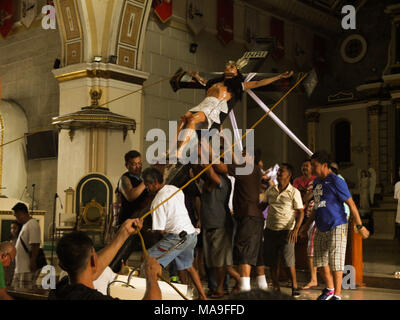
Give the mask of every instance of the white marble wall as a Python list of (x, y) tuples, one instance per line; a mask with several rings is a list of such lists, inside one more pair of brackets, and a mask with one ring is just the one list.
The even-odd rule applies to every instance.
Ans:
[[(60, 43), (58, 30), (44, 30), (38, 27), (11, 35), (6, 38), (0, 40), (0, 75), (2, 83), (2, 99), (15, 101), (20, 105), (28, 120), (26, 132), (32, 132), (44, 129), (50, 129), (52, 117), (58, 115), (58, 106), (59, 102), (58, 85), (51, 72), (55, 60), (58, 56), (60, 51)], [(47, 211), (45, 218), (45, 233), (47, 237), (47, 227), (51, 220), (51, 214), (53, 206), (53, 196), (56, 191), (57, 173), (57, 158), (47, 160), (27, 160), (27, 180), (19, 186), (15, 192), (20, 198), (24, 188), (28, 185), (28, 192), (32, 195), (32, 184), (36, 184), (35, 199), (38, 209)], [(3, 170), (11, 170), (3, 167)]]
[[(368, 114), (367, 109), (362, 104), (358, 109), (350, 110), (340, 110), (328, 112), (321, 112), (318, 127), (317, 144), (317, 148), (321, 148), (328, 151), (333, 150), (332, 142), (332, 126), (334, 122), (340, 119), (345, 119), (351, 123), (351, 146), (354, 147), (360, 145), (365, 147), (368, 146)], [(358, 184), (357, 169), (368, 169), (368, 151), (358, 152), (352, 149), (351, 154), (351, 160), (352, 166), (348, 168), (342, 168), (341, 171), (342, 175), (350, 182)]]

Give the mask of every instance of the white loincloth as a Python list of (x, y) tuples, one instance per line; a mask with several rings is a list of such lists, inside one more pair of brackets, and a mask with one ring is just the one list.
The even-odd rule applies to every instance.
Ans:
[(193, 112), (203, 112), (205, 115), (207, 119), (208, 123), (208, 129), (211, 129), (210, 128), (214, 122), (220, 124), (220, 118), (219, 116), (221, 112), (228, 113), (228, 109), (227, 102), (226, 100), (220, 100), (214, 97), (206, 97), (200, 104), (193, 108), (188, 111)]

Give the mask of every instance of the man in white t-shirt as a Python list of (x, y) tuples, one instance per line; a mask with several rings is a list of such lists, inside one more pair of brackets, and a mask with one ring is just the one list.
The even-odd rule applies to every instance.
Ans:
[(300, 227), (304, 217), (304, 213), (303, 204), (300, 191), (292, 186), (290, 182), (293, 175), (293, 167), (287, 163), (282, 163), (277, 175), (278, 185), (270, 186), (265, 193), (261, 206), (269, 205), (268, 213), (264, 235), (264, 263), (270, 268), (274, 291), (280, 291), (279, 280), (279, 260), (290, 275), (292, 282), (292, 296), (295, 297), (301, 296), (298, 290), (295, 263), (295, 244), (297, 241)]
[[(142, 173), (142, 178), (149, 191), (155, 195), (151, 205), (151, 209), (157, 208), (152, 213), (152, 230), (160, 232), (164, 237), (148, 250), (149, 255), (155, 257), (162, 266), (165, 267), (174, 260), (175, 260), (178, 271), (187, 271), (198, 291), (200, 299), (206, 300), (206, 296), (201, 283), (197, 270), (193, 267), (194, 251), (197, 241), (197, 235), (198, 233), (192, 224), (187, 210), (185, 206), (185, 200), (183, 192), (176, 187), (171, 185), (165, 185), (163, 182), (163, 175), (155, 168), (148, 168)], [(187, 232), (186, 240), (179, 246), (166, 254), (165, 253), (177, 244), (181, 239), (179, 235), (183, 231)], [(160, 206), (157, 206), (165, 200), (168, 200)], [(175, 196), (171, 196), (176, 192)]]
[(13, 288), (33, 288), (40, 271), (37, 267), (36, 262), (41, 242), (41, 235), (39, 223), (29, 215), (27, 206), (23, 203), (17, 203), (12, 209), (17, 222), (23, 225), (17, 240), (16, 245), (17, 254), (16, 257), (16, 264), (14, 276), (12, 284)]

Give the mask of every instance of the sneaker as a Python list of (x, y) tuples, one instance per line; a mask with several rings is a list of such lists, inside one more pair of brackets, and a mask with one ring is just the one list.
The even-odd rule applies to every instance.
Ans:
[(339, 296), (334, 295), (330, 300), (341, 300), (343, 299)]
[(333, 295), (334, 297), (334, 292), (333, 290), (329, 290), (326, 288), (322, 290), (322, 294), (316, 299), (319, 300), (328, 300), (332, 299)]
[(300, 297), (300, 293), (298, 289), (299, 288), (292, 288), (292, 297), (293, 297), (297, 298), (295, 297)]

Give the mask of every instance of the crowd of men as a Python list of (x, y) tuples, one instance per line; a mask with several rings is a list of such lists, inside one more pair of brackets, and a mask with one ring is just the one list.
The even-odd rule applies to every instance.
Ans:
[[(317, 268), (326, 284), (318, 300), (341, 300), (341, 287), (345, 258), (349, 216), (351, 215), (361, 236), (366, 239), (370, 233), (363, 225), (346, 183), (337, 171), (337, 165), (333, 163), (326, 152), (316, 152), (302, 163), (302, 176), (293, 180), (294, 169), (290, 163), (280, 163), (276, 183), (262, 170), (261, 153), (245, 157), (246, 162), (253, 162), (253, 171), (247, 175), (238, 175), (236, 169), (241, 166), (235, 158), (232, 165), (221, 162), (210, 167), (195, 181), (182, 191), (178, 186), (165, 184), (163, 174), (155, 167), (150, 167), (142, 172), (142, 161), (140, 153), (134, 150), (125, 155), (126, 171), (117, 183), (116, 196), (120, 209), (115, 221), (116, 234), (110, 244), (97, 254), (92, 241), (84, 232), (72, 232), (62, 237), (57, 244), (57, 254), (60, 267), (68, 274), (58, 282), (56, 289), (51, 291), (49, 299), (85, 300), (112, 299), (103, 291), (97, 290), (95, 281), (106, 272), (118, 272), (134, 250), (140, 250), (139, 239), (135, 234), (140, 230), (145, 239), (149, 255), (143, 258), (145, 265), (147, 282), (146, 299), (161, 299), (162, 295), (157, 283), (162, 268), (169, 267), (170, 274), (176, 271), (182, 283), (189, 284), (189, 277), (197, 290), (199, 299), (222, 298), (228, 292), (248, 292), (254, 287), (276, 293), (280, 292), (280, 271), (284, 270), (290, 279), (293, 297), (300, 296), (301, 289), (307, 290), (318, 285)], [(40, 244), (40, 231), (37, 222), (31, 218), (25, 205), (17, 204), (13, 209), (17, 220), (22, 226), (16, 241), (0, 244), (0, 299), (10, 298), (6, 291), (2, 267), (8, 267), (16, 257), (13, 286), (20, 286), (34, 283), (39, 271), (35, 265)], [(296, 276), (295, 246), (300, 238), (308, 238), (307, 255), (310, 272), (310, 281), (300, 289)], [(209, 291), (205, 292), (198, 270), (203, 263), (207, 274)], [(203, 170), (208, 165), (192, 165), (191, 176)], [(268, 287), (265, 266), (269, 267), (272, 287)], [(143, 213), (151, 209), (153, 214), (147, 219), (140, 219)], [(234, 280), (233, 286), (229, 289), (229, 278)], [(205, 257), (195, 263), (195, 256)], [(251, 275), (256, 275), (252, 283)]]

